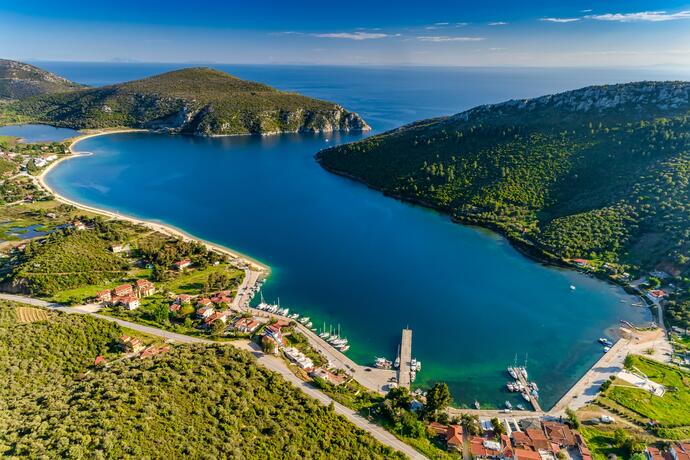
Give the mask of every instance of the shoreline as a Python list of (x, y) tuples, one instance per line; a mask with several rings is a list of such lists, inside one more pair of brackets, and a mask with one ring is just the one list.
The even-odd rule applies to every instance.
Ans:
[(72, 139), (69, 147), (70, 155), (64, 156), (51, 163), (43, 170), (35, 178), (42, 188), (53, 195), (57, 201), (70, 205), (82, 210), (91, 212), (115, 219), (127, 221), (135, 224), (144, 226), (154, 231), (170, 236), (179, 238), (185, 241), (196, 241), (204, 245), (209, 249), (240, 260), (254, 270), (260, 272), (265, 280), (270, 272), (270, 267), (263, 263), (246, 255), (225, 246), (208, 241), (191, 234), (170, 224), (147, 220), (110, 211), (77, 202), (58, 193), (46, 183), (46, 177), (58, 164), (71, 159), (92, 155), (92, 153), (75, 151), (75, 145), (86, 139), (104, 135), (134, 132), (149, 132), (148, 129), (120, 129), (89, 133), (84, 134)]
[[(83, 204), (62, 196), (47, 185), (45, 178), (57, 164), (63, 161), (82, 156), (92, 155), (93, 153), (84, 151), (80, 152), (75, 150), (75, 146), (83, 140), (102, 135), (132, 132), (151, 132), (144, 129), (118, 129), (106, 131), (86, 133), (72, 139), (69, 148), (71, 154), (58, 159), (49, 165), (35, 177), (43, 188), (53, 194), (56, 200), (76, 207), (80, 209), (117, 219), (124, 220), (141, 225), (164, 234), (180, 238), (184, 240), (195, 240), (205, 245), (210, 249), (220, 252), (243, 261), (265, 278), (270, 272), (270, 267), (231, 249), (199, 238), (171, 225), (137, 218)], [(546, 265), (577, 270), (560, 259), (557, 262), (546, 257), (538, 257), (538, 248), (523, 241), (515, 241), (499, 229), (488, 225), (459, 221), (450, 216), (452, 221), (464, 225), (487, 229), (503, 237), (522, 255), (533, 261)], [(327, 168), (317, 159), (318, 163), (328, 172), (356, 181), (365, 185), (369, 188), (381, 192), (385, 195), (405, 202), (418, 205), (441, 212), (447, 215), (446, 211), (425, 202), (412, 200), (391, 194), (370, 185), (348, 174)], [(548, 413), (555, 410), (557, 404), (569, 394), (581, 379), (584, 379), (597, 364), (598, 359), (580, 378), (573, 386), (569, 387), (552, 408), (543, 412)], [(351, 360), (342, 354), (345, 363)], [(366, 367), (356, 363), (357, 368)], [(336, 350), (330, 351), (335, 354), (340, 355)], [(621, 287), (618, 283), (608, 282)]]

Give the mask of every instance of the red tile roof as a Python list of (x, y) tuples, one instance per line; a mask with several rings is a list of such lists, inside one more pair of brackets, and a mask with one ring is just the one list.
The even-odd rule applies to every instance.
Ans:
[(461, 446), (463, 442), (463, 428), (459, 425), (451, 425), (447, 427), (446, 438), (447, 444), (453, 446)]
[(538, 450), (538, 449), (549, 450), (550, 448), (550, 444), (543, 431), (539, 429), (533, 428), (529, 428), (525, 430), (525, 431), (531, 440), (534, 448)]
[(554, 443), (558, 444), (559, 447), (573, 447), (577, 444), (574, 433), (570, 428), (570, 427), (562, 423), (550, 421), (545, 421), (543, 424), (544, 429), (548, 438)]
[(664, 458), (658, 448), (650, 446), (647, 449), (648, 458), (652, 460), (664, 460)]
[(485, 444), (488, 440), (482, 437), (476, 436), (470, 438), (470, 451), (473, 457), (488, 458), (493, 458), (498, 457), (502, 454), (499, 451), (487, 448)]
[(541, 456), (538, 452), (526, 449), (516, 448), (514, 451), (515, 456), (515, 460), (541, 460)]
[(514, 443), (516, 447), (533, 447), (533, 442), (525, 432), (517, 431), (512, 432), (512, 438)]
[(443, 435), (447, 435), (446, 434), (448, 430), (448, 426), (441, 424), (437, 422), (432, 422), (429, 424), (429, 428), (435, 432), (437, 436)]

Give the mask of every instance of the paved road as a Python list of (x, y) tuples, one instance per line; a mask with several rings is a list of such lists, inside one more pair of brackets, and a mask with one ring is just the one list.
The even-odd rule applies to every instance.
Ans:
[[(259, 363), (265, 367), (280, 374), (286, 379), (307, 394), (326, 406), (333, 403), (335, 412), (343, 416), (360, 428), (368, 432), (380, 442), (403, 453), (413, 459), (425, 459), (425, 457), (381, 427), (368, 421), (355, 412), (333, 400), (329, 397), (312, 386), (296, 377), (288, 368), (285, 362), (273, 356), (263, 354), (245, 342), (239, 347), (251, 352), (256, 356)], [(8, 300), (36, 306), (45, 307), (73, 314), (88, 314), (107, 321), (115, 322), (121, 326), (181, 343), (223, 344), (236, 345), (230, 342), (216, 342), (209, 340), (175, 333), (95, 313), (87, 306), (67, 307), (37, 299), (9, 294), (0, 293), (0, 299)]]

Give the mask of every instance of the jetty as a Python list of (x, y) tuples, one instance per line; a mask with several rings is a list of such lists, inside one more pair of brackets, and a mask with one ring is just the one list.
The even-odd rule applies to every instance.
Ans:
[(523, 373), (518, 371), (516, 374), (520, 383), (527, 389), (527, 393), (529, 397), (531, 403), (535, 412), (541, 413), (542, 411), (537, 398), (529, 391), (529, 386), (528, 382)]
[(398, 376), (398, 385), (409, 389), (411, 385), (411, 373), (412, 369), (411, 367), (412, 355), (411, 351), (412, 337), (412, 330), (406, 327), (402, 332), (399, 361)]

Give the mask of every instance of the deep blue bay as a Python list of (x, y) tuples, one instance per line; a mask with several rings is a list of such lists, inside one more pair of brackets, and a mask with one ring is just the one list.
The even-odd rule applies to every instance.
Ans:
[[(500, 236), (485, 230), (458, 225), (434, 211), (396, 201), (359, 184), (324, 171), (312, 158), (320, 148), (361, 138), (358, 134), (257, 136), (207, 138), (141, 133), (128, 133), (91, 138), (78, 143), (78, 150), (95, 154), (61, 163), (46, 178), (57, 192), (83, 203), (176, 226), (197, 236), (235, 249), (268, 264), (273, 271), (263, 290), (266, 297), (312, 318), (315, 325), (339, 324), (353, 346), (348, 355), (365, 365), (376, 356), (394, 357), (402, 328), (408, 325), (414, 330), (413, 354), (424, 363), (416, 384), (425, 385), (437, 380), (448, 381), (457, 403), (471, 404), (476, 398), (484, 405), (499, 405), (510, 397), (503, 388), (507, 379), (505, 368), (518, 352), (521, 361), (528, 352), (530, 374), (541, 388), (543, 407), (550, 407), (602, 353), (596, 339), (614, 328), (620, 319), (639, 322), (651, 319), (647, 310), (630, 307), (629, 297), (619, 288), (581, 274), (542, 265), (523, 257)], [(421, 118), (454, 113), (478, 104), (516, 97), (528, 97), (595, 83), (657, 78), (646, 74), (545, 70), (396, 69), (217, 66), (238, 76), (266, 82), (277, 87), (332, 100), (360, 113), (378, 132)], [(113, 75), (135, 78), (162, 70), (152, 66), (119, 68)], [(81, 82), (79, 64), (61, 68), (45, 67)], [(98, 83), (108, 83), (108, 66), (103, 66)]]

